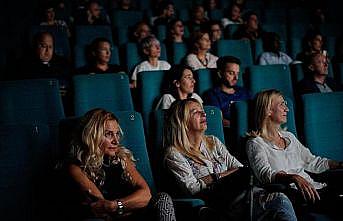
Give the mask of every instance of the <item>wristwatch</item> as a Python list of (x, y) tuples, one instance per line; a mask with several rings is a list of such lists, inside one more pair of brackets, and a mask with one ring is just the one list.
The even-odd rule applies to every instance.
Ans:
[(116, 211), (118, 215), (120, 215), (124, 214), (124, 207), (123, 203), (119, 200), (116, 200), (117, 204), (118, 208), (117, 206), (117, 211)]

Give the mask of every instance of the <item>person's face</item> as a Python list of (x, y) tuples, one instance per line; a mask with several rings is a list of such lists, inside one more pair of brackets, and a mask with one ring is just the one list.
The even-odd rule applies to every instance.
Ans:
[(317, 35), (311, 42), (311, 46), (314, 51), (316, 51), (320, 52), (322, 48), (323, 42), (322, 36), (321, 35)]
[(182, 22), (183, 21), (178, 21), (174, 24), (173, 28), (172, 32), (174, 32), (172, 33), (178, 36), (183, 36), (184, 34), (184, 26)]
[(107, 42), (99, 42), (96, 53), (96, 58), (97, 62), (102, 63), (108, 63), (110, 61), (111, 55), (111, 45)]
[(204, 8), (201, 6), (199, 6), (195, 8), (194, 13), (194, 19), (196, 20), (200, 20), (200, 21), (204, 19), (205, 15)]
[(217, 24), (215, 24), (211, 26), (211, 34), (212, 32), (211, 38), (212, 42), (213, 42), (217, 41), (221, 39), (222, 32), (220, 26)]
[(136, 34), (138, 41), (139, 41), (150, 35), (150, 29), (148, 25), (144, 24), (140, 26), (136, 32)]
[(258, 19), (256, 15), (251, 15), (248, 20), (247, 23), (247, 25), (249, 29), (254, 31), (257, 30), (258, 30)]
[(188, 125), (188, 129), (193, 132), (196, 131), (203, 132), (207, 129), (207, 125), (206, 114), (200, 104), (199, 104), (195, 102), (190, 102), (188, 105), (190, 111), (189, 114), (190, 115)]
[(46, 18), (49, 22), (50, 21), (54, 20), (55, 16), (55, 13), (53, 8), (50, 8), (46, 10)]
[(231, 20), (236, 21), (240, 18), (241, 14), (240, 8), (238, 6), (234, 5), (231, 10)]
[(232, 63), (227, 63), (225, 69), (224, 73), (221, 73), (221, 74), (224, 79), (225, 85), (231, 87), (235, 86), (237, 84), (239, 77), (240, 68), (238, 64)]
[(164, 11), (164, 12), (166, 16), (166, 17), (171, 18), (169, 17), (173, 17), (174, 13), (174, 6), (171, 4), (169, 4), (165, 10)]
[(117, 121), (113, 120), (107, 120), (105, 123), (105, 130), (103, 138), (103, 141), (100, 147), (101, 150), (103, 151), (104, 155), (111, 156), (116, 156), (117, 151), (118, 153), (119, 144), (121, 136), (120, 129), (118, 124)]
[(149, 49), (145, 50), (145, 54), (146, 53), (148, 57), (157, 58), (159, 58), (161, 53), (161, 48), (159, 42), (155, 41), (153, 41)]
[(309, 67), (315, 74), (320, 75), (327, 75), (328, 73), (328, 62), (327, 58), (323, 55), (321, 54), (319, 54), (313, 58), (312, 63)]
[(208, 34), (206, 33), (198, 40), (197, 45), (199, 50), (209, 50), (211, 47), (211, 42)]
[(193, 93), (195, 84), (195, 79), (193, 78), (193, 74), (191, 70), (187, 69), (186, 68), (183, 72), (182, 76), (180, 80), (175, 82), (176, 86), (181, 93), (188, 94)]
[(52, 59), (53, 55), (54, 46), (53, 45), (53, 38), (49, 35), (44, 35), (38, 43), (36, 53), (38, 54), (39, 58), (42, 62), (48, 62)]
[(283, 124), (287, 122), (287, 114), (289, 110), (287, 106), (287, 103), (282, 96), (274, 96), (272, 99), (270, 111), (270, 114), (269, 114), (271, 121), (277, 124)]
[(92, 3), (89, 7), (89, 11), (91, 15), (95, 17), (99, 17), (101, 12), (100, 7), (98, 3)]
[(209, 1), (208, 5), (210, 10), (214, 10), (217, 6), (217, 4), (216, 0), (209, 0)]

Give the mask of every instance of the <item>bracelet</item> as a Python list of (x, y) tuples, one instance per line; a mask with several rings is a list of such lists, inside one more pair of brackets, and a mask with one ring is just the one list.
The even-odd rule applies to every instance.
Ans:
[(117, 207), (118, 205), (117, 210), (118, 211), (116, 211), (118, 215), (123, 215), (124, 213), (124, 207), (123, 203), (119, 200), (118, 199), (114, 201), (118, 202), (117, 203)]

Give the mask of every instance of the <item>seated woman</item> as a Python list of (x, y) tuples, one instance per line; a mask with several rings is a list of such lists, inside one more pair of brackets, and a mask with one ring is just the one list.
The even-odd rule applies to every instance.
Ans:
[(241, 17), (241, 13), (242, 9), (240, 5), (236, 3), (232, 3), (228, 10), (228, 16), (223, 18), (222, 19), (221, 21), (224, 28), (228, 25), (233, 24), (243, 24), (243, 21)]
[(152, 198), (149, 187), (144, 179), (137, 170), (134, 163), (134, 159), (131, 152), (120, 144), (120, 140), (122, 133), (118, 120), (112, 113), (102, 109), (95, 109), (86, 113), (82, 119), (78, 132), (72, 141), (70, 159), (67, 168), (68, 173), (75, 186), (73, 193), (79, 200), (79, 205), (82, 209), (83, 213), (79, 214), (79, 218), (99, 217), (108, 220), (115, 220), (123, 218), (125, 220), (176, 220), (172, 203), (170, 196), (164, 193), (159, 194)]
[[(169, 109), (169, 114), (165, 120), (164, 146), (168, 148), (166, 153), (165, 160), (167, 167), (176, 180), (179, 187), (186, 194), (190, 194), (203, 199), (211, 207), (217, 210), (221, 216), (225, 217), (225, 220), (242, 220), (247, 213), (246, 195), (250, 179), (250, 175), (240, 162), (230, 154), (225, 146), (217, 137), (204, 135), (204, 133), (207, 128), (206, 115), (200, 102), (193, 98), (189, 98), (184, 100), (175, 101)], [(253, 191), (254, 195), (254, 205), (253, 216), (254, 220), (296, 220), (295, 214), (290, 201), (283, 193), (267, 193), (262, 189), (254, 187)]]
[[(281, 125), (287, 121), (287, 115), (288, 109), (283, 96), (279, 91), (273, 89), (260, 92), (257, 96), (255, 102), (255, 113), (256, 131), (251, 132), (251, 138), (247, 144), (246, 149), (250, 164), (257, 178), (262, 184), (275, 183), (291, 184), (291, 190), (299, 190), (299, 196), (295, 198), (291, 195), (289, 195), (296, 205), (305, 201), (315, 203), (315, 206), (325, 206), (329, 207), (339, 202), (339, 200), (332, 191), (335, 186), (340, 186), (342, 195), (342, 185), (336, 180), (328, 186), (324, 183), (314, 181), (311, 177), (309, 173), (321, 173), (330, 169), (334, 169), (343, 168), (343, 162), (339, 162), (313, 155), (310, 150), (303, 146), (295, 136), (291, 133), (281, 129)], [(342, 208), (342, 198), (340, 200), (340, 208)]]
[(137, 74), (144, 71), (169, 70), (171, 66), (170, 65), (167, 61), (159, 60), (161, 54), (161, 50), (160, 43), (156, 37), (152, 36), (148, 36), (141, 41), (141, 48), (142, 52), (145, 57), (145, 61), (142, 62), (137, 65), (134, 69), (131, 78), (132, 82), (130, 86), (132, 88), (136, 88), (137, 86)]
[(168, 75), (169, 81), (169, 88), (167, 92), (161, 98), (158, 103), (156, 107), (156, 111), (158, 109), (169, 109), (170, 105), (176, 100), (182, 100), (188, 98), (193, 98), (197, 99), (200, 103), (204, 103), (203, 102), (200, 96), (195, 93), (194, 92), (195, 80), (193, 77), (193, 73), (190, 67), (189, 67), (182, 65), (175, 65), (168, 71), (169, 77)]
[(192, 45), (191, 53), (187, 55), (185, 59), (186, 65), (190, 66), (193, 70), (203, 69), (210, 68), (216, 68), (216, 62), (218, 58), (217, 56), (211, 54), (209, 51), (211, 48), (211, 41), (208, 32), (201, 30), (199, 30), (192, 33), (190, 41)]
[(278, 34), (274, 32), (266, 32), (263, 37), (263, 45), (264, 51), (260, 56), (258, 60), (258, 64), (260, 65), (264, 65), (283, 64), (288, 65), (292, 63), (292, 59), (285, 53), (281, 51), (281, 45), (280, 38)]
[(169, 46), (173, 44), (171, 43), (180, 43), (185, 42), (184, 31), (185, 31), (183, 22), (179, 19), (173, 19), (168, 23), (167, 28), (167, 35), (164, 43)]
[(112, 52), (111, 43), (108, 39), (101, 37), (93, 40), (91, 44), (90, 44), (88, 56), (88, 64), (83, 67), (79, 68), (76, 72), (76, 74), (92, 74), (109, 73), (113, 73), (124, 72), (124, 70), (121, 66), (109, 63), (110, 61)]

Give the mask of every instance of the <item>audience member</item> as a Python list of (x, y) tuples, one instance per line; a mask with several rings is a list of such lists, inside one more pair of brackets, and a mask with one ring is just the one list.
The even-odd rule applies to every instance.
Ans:
[(69, 159), (67, 160), (66, 169), (70, 177), (74, 187), (71, 191), (73, 197), (77, 199), (75, 207), (80, 209), (73, 212), (82, 211), (77, 218), (101, 218), (107, 220), (115, 220), (119, 219), (130, 220), (147, 220), (172, 221), (176, 220), (173, 205), (170, 196), (165, 193), (160, 193), (152, 197), (149, 187), (144, 178), (140, 175), (135, 166), (135, 160), (132, 154), (127, 148), (119, 143), (123, 134), (117, 118), (111, 113), (102, 109), (93, 109), (85, 114), (81, 120), (80, 126), (71, 143), (71, 149)]
[(161, 52), (160, 42), (153, 36), (148, 36), (141, 41), (141, 49), (146, 59), (135, 67), (131, 78), (132, 82), (130, 86), (132, 87), (130, 88), (136, 88), (137, 86), (137, 74), (143, 71), (148, 71), (165, 70), (169, 70), (171, 66), (170, 65), (167, 61), (159, 60)]
[(218, 58), (217, 56), (211, 54), (209, 51), (211, 48), (211, 43), (210, 38), (208, 32), (201, 30), (197, 30), (199, 31), (194, 31), (191, 36), (190, 43), (192, 44), (191, 47), (191, 53), (186, 56), (185, 60), (186, 64), (192, 68), (192, 70), (195, 70), (209, 68), (216, 68), (216, 62)]
[(207, 16), (206, 18), (204, 7), (201, 5), (195, 5), (192, 9), (191, 15), (191, 19), (186, 23), (191, 33), (192, 32), (198, 30), (207, 24), (208, 20)]
[(224, 28), (228, 25), (233, 24), (243, 24), (243, 21), (241, 17), (241, 7), (237, 3), (233, 3), (229, 8), (228, 13), (228, 17), (223, 17), (221, 21)]
[(42, 26), (54, 26), (58, 28), (66, 31), (69, 37), (71, 36), (67, 23), (63, 20), (57, 20), (55, 17), (55, 9), (53, 5), (48, 3), (44, 9), (44, 17), (40, 24)]
[[(328, 183), (317, 182), (311, 178), (310, 173), (317, 174), (333, 169), (343, 168), (343, 162), (338, 162), (325, 158), (313, 155), (308, 148), (302, 145), (298, 139), (291, 133), (281, 129), (281, 125), (287, 122), (287, 114), (289, 110), (283, 96), (279, 91), (272, 89), (258, 93), (255, 100), (255, 116), (256, 130), (250, 133), (251, 137), (247, 143), (246, 149), (249, 161), (255, 175), (262, 184), (277, 183), (285, 184), (291, 187), (289, 191), (295, 194), (288, 193), (290, 198), (293, 202), (297, 207), (306, 201), (310, 205), (314, 205), (324, 207), (328, 210), (335, 208), (343, 208), (343, 201), (339, 198), (338, 194), (342, 194), (342, 172), (337, 172), (337, 178), (332, 180)], [(335, 190), (341, 192), (331, 192)]]
[(299, 53), (296, 57), (296, 60), (299, 61), (304, 62), (307, 56), (308, 56), (314, 53), (321, 53), (327, 56), (328, 57), (327, 51), (323, 49), (323, 37), (321, 33), (317, 31), (309, 31), (306, 35), (304, 39), (303, 46), (303, 51)]
[[(185, 42), (185, 36), (184, 38), (185, 31), (184, 26), (182, 20), (178, 19), (174, 19), (170, 21), (167, 26), (167, 35), (165, 41), (166, 45), (171, 45), (172, 43), (176, 43)], [(167, 48), (170, 49), (170, 47)]]
[(167, 0), (165, 0), (161, 2), (159, 6), (159, 14), (156, 19), (155, 19), (153, 23), (156, 28), (159, 25), (167, 25), (174, 17), (175, 9), (174, 11), (174, 6), (172, 2)]
[(258, 63), (260, 65), (284, 64), (289, 65), (292, 61), (292, 59), (285, 53), (281, 51), (281, 47), (280, 38), (278, 34), (274, 32), (268, 32), (264, 34), (263, 39), (264, 52), (260, 55)]
[(238, 58), (231, 56), (225, 56), (219, 58), (217, 62), (218, 73), (219, 81), (219, 85), (211, 89), (205, 94), (204, 98), (204, 102), (206, 105), (210, 105), (218, 107), (222, 111), (223, 117), (223, 125), (226, 127), (230, 127), (230, 123), (231, 115), (230, 107), (234, 102), (242, 100), (247, 100), (251, 98), (250, 92), (246, 89), (242, 87), (237, 85), (238, 79), (239, 79), (240, 67), (241, 62)]
[(183, 65), (175, 65), (169, 70), (168, 75), (169, 87), (165, 94), (161, 98), (157, 104), (156, 109), (168, 109), (175, 100), (182, 100), (188, 98), (193, 98), (197, 99), (201, 103), (203, 103), (201, 97), (194, 92), (194, 87), (196, 82), (193, 77), (193, 73), (191, 68)]
[(87, 9), (86, 7), (85, 13), (81, 14), (79, 19), (76, 20), (78, 25), (107, 25), (110, 23), (107, 15), (102, 13), (100, 4), (99, 3), (97, 0), (90, 0), (87, 4)]
[(94, 39), (90, 45), (90, 49), (88, 61), (88, 64), (83, 67), (79, 68), (76, 72), (76, 74), (90, 74), (109, 73), (113, 73), (124, 72), (124, 70), (121, 66), (109, 63), (111, 58), (112, 49), (111, 47), (111, 43), (108, 39), (100, 37), (101, 38), (98, 38)]
[[(176, 180), (178, 185), (185, 195), (191, 195), (201, 198), (223, 218), (222, 220), (245, 220), (247, 217), (248, 205), (245, 196), (250, 178), (249, 169), (245, 167), (233, 156), (228, 152), (227, 148), (217, 137), (210, 135), (208, 136), (204, 134), (207, 128), (206, 114), (203, 109), (202, 105), (195, 99), (190, 98), (174, 102), (168, 111), (169, 114), (165, 120), (164, 135), (164, 144), (167, 149), (165, 160), (166, 166)], [(260, 188), (255, 187), (252, 189), (254, 208), (252, 214), (255, 220), (296, 220), (295, 214), (290, 201), (284, 194), (276, 192), (272, 193), (268, 193)]]
[(213, 20), (208, 22), (209, 32), (211, 43), (213, 44), (222, 39), (222, 26), (220, 22), (215, 20)]
[(258, 17), (256, 13), (252, 11), (248, 11), (244, 16), (244, 25), (239, 28), (233, 35), (233, 38), (236, 39), (247, 39), (253, 41), (262, 37), (262, 31), (260, 27), (259, 26), (259, 21)]
[(134, 42), (139, 43), (145, 38), (151, 35), (151, 29), (149, 25), (144, 21), (140, 21), (133, 27), (132, 38), (131, 40)]
[(111, 2), (112, 4), (111, 8), (115, 8), (118, 9), (116, 10), (128, 11), (133, 10), (137, 7), (135, 7), (135, 2), (131, 0), (119, 0), (116, 6), (116, 7), (115, 6), (113, 1)]
[(323, 93), (336, 91), (340, 91), (343, 89), (342, 85), (337, 84), (334, 79), (328, 76), (328, 61), (325, 55), (321, 53), (313, 53), (308, 55), (305, 61), (305, 73), (304, 77), (297, 85), (297, 94), (300, 95), (310, 93)]

